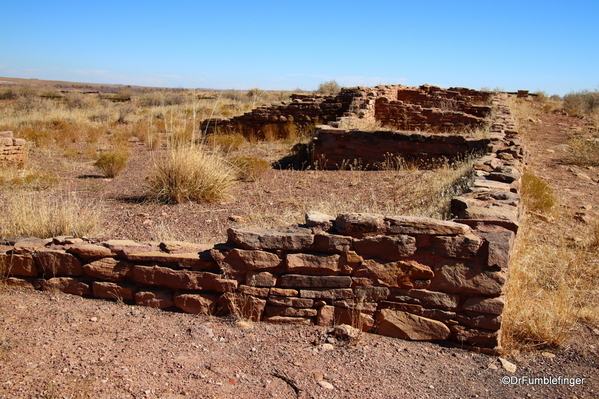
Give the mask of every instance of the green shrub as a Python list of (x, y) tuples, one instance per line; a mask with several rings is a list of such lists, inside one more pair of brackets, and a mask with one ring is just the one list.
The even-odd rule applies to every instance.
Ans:
[(230, 160), (231, 164), (235, 167), (238, 179), (244, 181), (257, 181), (270, 169), (270, 165), (268, 161), (262, 158), (253, 156), (236, 156)]
[(179, 203), (188, 201), (203, 202), (219, 202), (227, 200), (231, 197), (230, 192), (236, 178), (235, 172), (219, 154), (209, 152), (203, 146), (187, 145), (189, 146), (171, 148), (162, 155), (154, 159), (154, 164), (151, 171), (148, 184), (151, 197), (166, 203)]
[(110, 151), (102, 153), (97, 160), (94, 164), (107, 178), (114, 178), (126, 167), (129, 156), (128, 152), (122, 151)]

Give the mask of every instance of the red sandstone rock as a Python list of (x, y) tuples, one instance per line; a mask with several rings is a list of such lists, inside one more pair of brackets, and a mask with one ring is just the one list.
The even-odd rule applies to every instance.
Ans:
[(309, 308), (299, 308), (287, 307), (271, 306), (267, 305), (265, 308), (265, 314), (268, 316), (275, 316), (298, 317), (312, 317), (317, 316), (317, 310)]
[(62, 250), (56, 250), (43, 248), (38, 250), (34, 253), (34, 257), (38, 270), (48, 277), (61, 276), (79, 276), (84, 274), (81, 262), (73, 255)]
[(413, 280), (433, 278), (433, 271), (427, 266), (414, 261), (402, 261), (383, 263), (373, 259), (369, 259), (364, 261), (360, 267), (353, 273), (357, 277), (367, 277), (373, 279), (379, 284), (387, 287), (414, 288)]
[(148, 252), (130, 253), (125, 256), (127, 260), (134, 262), (143, 262), (150, 263), (169, 264), (176, 265), (177, 267), (196, 270), (203, 270), (212, 268), (213, 266), (212, 262), (207, 262), (201, 259), (199, 254), (197, 252), (191, 253), (167, 253), (159, 251), (146, 251)]
[(284, 274), (279, 279), (279, 284), (281, 287), (302, 288), (350, 288), (352, 281), (350, 276), (318, 276), (294, 274)]
[(311, 325), (312, 323), (311, 319), (307, 318), (299, 317), (277, 316), (273, 316), (269, 317), (265, 317), (263, 321), (275, 324), (285, 324), (306, 325)]
[(318, 289), (304, 290), (300, 290), (300, 295), (302, 298), (321, 299), (326, 300), (347, 299), (355, 297), (352, 289), (348, 288), (340, 288), (338, 289)]
[(212, 249), (211, 254), (223, 270), (226, 270), (234, 273), (237, 272), (243, 272), (249, 270), (273, 270), (282, 267), (282, 261), (277, 255), (269, 252), (258, 250), (245, 250), (235, 248), (227, 253), (224, 258), (220, 252)]
[(13, 276), (17, 276), (34, 277), (38, 275), (38, 271), (33, 258), (31, 255), (18, 255), (0, 255), (0, 263), (1, 273), (6, 275)]
[(376, 331), (378, 334), (405, 339), (416, 340), (444, 340), (448, 338), (451, 333), (448, 327), (444, 323), (408, 313), (389, 309), (381, 309), (376, 315)]
[(15, 254), (31, 254), (36, 251), (51, 243), (53, 241), (50, 239), (42, 239), (31, 237), (19, 240), (14, 244), (14, 248), (12, 252)]
[(262, 228), (230, 228), (227, 232), (230, 241), (240, 246), (245, 249), (256, 249), (293, 251), (308, 250), (312, 245), (315, 238), (309, 229), (301, 228), (262, 229)]
[(138, 290), (137, 286), (130, 284), (118, 284), (113, 282), (95, 281), (92, 284), (92, 291), (94, 296), (99, 298), (103, 298), (117, 300), (135, 300), (135, 295)]
[(335, 324), (335, 317), (334, 319), (335, 311), (335, 307), (326, 305), (318, 308), (317, 311), (316, 324), (319, 326), (330, 326)]
[(188, 313), (195, 314), (202, 314), (209, 315), (214, 313), (216, 306), (216, 297), (206, 294), (181, 294), (174, 297), (174, 302), (177, 307)]
[(246, 284), (251, 286), (262, 287), (273, 287), (276, 285), (277, 279), (272, 273), (268, 272), (250, 272), (252, 271), (246, 273)]
[(361, 238), (368, 235), (374, 235), (381, 234), (386, 228), (383, 217), (382, 215), (366, 213), (347, 213), (338, 215), (335, 221), (335, 227), (340, 233), (349, 235), (353, 237)]
[(133, 265), (129, 263), (112, 258), (104, 258), (90, 263), (83, 266), (84, 273), (89, 276), (103, 280), (106, 280), (114, 282), (122, 281), (133, 276)]
[(82, 259), (89, 259), (111, 257), (117, 254), (105, 246), (83, 243), (68, 247), (67, 251), (76, 255)]
[(371, 331), (374, 325), (375, 321), (372, 315), (355, 309), (342, 308), (335, 306), (335, 324), (346, 324), (363, 331)]
[(275, 287), (271, 287), (269, 293), (270, 295), (274, 296), (291, 297), (295, 297), (299, 295), (299, 291), (294, 289), (287, 289)]
[(449, 236), (431, 236), (430, 241), (433, 253), (440, 256), (454, 258), (469, 258), (474, 257), (482, 245), (483, 241), (480, 237), (474, 234), (465, 234), (467, 235)]
[(314, 240), (314, 247), (315, 251), (327, 253), (343, 253), (349, 251), (352, 247), (353, 240), (352, 237), (321, 232), (315, 235)]
[(450, 310), (458, 308), (459, 304), (459, 296), (457, 295), (421, 289), (413, 289), (411, 290), (407, 290), (403, 292), (404, 294), (414, 298), (418, 299), (418, 303), (430, 306), (439, 307)]
[(476, 312), (497, 315), (501, 315), (505, 304), (505, 298), (502, 296), (500, 297), (491, 298), (487, 297), (476, 297), (468, 298), (465, 302), (463, 306), (465, 310)]
[(331, 255), (320, 254), (309, 254), (300, 253), (296, 254), (287, 254), (286, 261), (287, 271), (291, 273), (307, 273), (313, 275), (325, 275), (338, 274), (340, 269), (339, 265), (340, 255), (335, 254)]
[(492, 331), (466, 327), (459, 325), (454, 325), (450, 327), (452, 332), (451, 337), (454, 341), (465, 342), (479, 346), (490, 348), (495, 348), (499, 346), (499, 339), (500, 335), (498, 331)]
[(240, 293), (228, 292), (220, 296), (217, 302), (218, 302), (218, 307), (217, 312), (223, 314), (236, 316), (236, 317), (253, 321), (260, 321), (264, 308), (266, 304), (266, 300), (261, 299)]
[(158, 285), (176, 289), (191, 290), (203, 290), (221, 292), (234, 291), (237, 286), (237, 281), (229, 279), (223, 279), (218, 275), (213, 273), (196, 271), (182, 270), (174, 270), (166, 267), (154, 266), (147, 266), (135, 265), (133, 269), (133, 278), (137, 283), (147, 285)]
[(135, 241), (131, 240), (110, 240), (100, 243), (105, 246), (114, 252), (119, 256), (125, 256), (131, 253), (137, 253), (153, 251), (157, 249), (155, 246), (149, 244), (139, 243)]
[(464, 261), (445, 259), (435, 265), (434, 270), (434, 275), (429, 289), (453, 293), (480, 295), (497, 296), (501, 294), (506, 281), (507, 275), (505, 270), (495, 271), (477, 263), (471, 263)]
[(284, 297), (270, 296), (267, 298), (267, 302), (269, 305), (280, 306), (292, 307), (299, 308), (311, 308), (314, 304), (314, 300), (308, 298), (288, 297)]
[(237, 291), (245, 294), (250, 295), (257, 297), (265, 298), (268, 297), (270, 289), (268, 288), (261, 288), (252, 286), (244, 285), (240, 285), (237, 289)]
[(413, 255), (416, 250), (416, 239), (413, 237), (405, 235), (393, 236), (381, 236), (368, 237), (354, 241), (354, 246), (356, 253), (363, 257), (375, 257), (388, 260), (396, 260)]
[(167, 241), (159, 243), (159, 248), (163, 251), (172, 254), (180, 254), (197, 253), (201, 252), (208, 251), (213, 248), (213, 245), (205, 244), (195, 244), (186, 242), (178, 241)]
[(456, 319), (460, 324), (477, 328), (488, 330), (499, 330), (501, 326), (502, 317), (500, 315), (480, 314), (472, 312), (467, 312), (466, 314), (462, 313), (457, 313)]
[(470, 233), (471, 229), (466, 225), (448, 221), (444, 221), (425, 217), (399, 216), (391, 216), (384, 219), (387, 225), (387, 233), (396, 234), (414, 234), (439, 235), (462, 235)]
[(360, 286), (354, 288), (355, 296), (360, 300), (368, 302), (377, 302), (383, 300), (387, 298), (390, 292), (389, 288), (385, 287), (367, 286)]
[(137, 305), (150, 307), (162, 309), (169, 308), (175, 306), (173, 298), (173, 292), (168, 290), (157, 289), (153, 290), (146, 290), (135, 293), (135, 300)]
[(68, 277), (56, 277), (45, 281), (42, 285), (41, 290), (44, 291), (60, 291), (71, 294), (83, 296), (84, 295), (91, 295), (91, 290), (88, 284), (82, 282), (74, 278)]

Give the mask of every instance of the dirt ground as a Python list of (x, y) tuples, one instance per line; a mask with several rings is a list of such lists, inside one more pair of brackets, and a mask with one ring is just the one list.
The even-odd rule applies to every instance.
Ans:
[[(0, 290), (0, 398), (381, 398), (599, 398), (599, 326), (580, 325), (564, 346), (521, 355), (508, 360), (516, 366), (514, 373), (496, 357), (425, 342), (412, 342), (364, 333), (357, 342), (348, 343), (335, 339), (324, 327), (290, 326), (240, 322), (230, 319), (191, 315), (61, 294), (4, 289)], [(526, 141), (532, 153), (531, 167), (555, 189), (560, 201), (560, 213), (570, 215), (564, 236), (575, 241), (583, 231), (580, 212), (593, 216), (599, 208), (597, 192), (599, 168), (586, 169), (563, 164), (563, 146), (571, 134), (585, 128), (585, 121), (556, 114), (548, 114), (531, 121)], [(160, 218), (181, 220), (193, 210), (181, 204), (181, 216), (174, 215), (175, 207), (139, 208), (115, 201), (117, 210), (128, 217), (123, 224), (122, 235), (134, 223), (144, 226), (157, 224)], [(196, 212), (202, 222), (194, 227), (220, 223), (218, 230), (223, 231), (233, 210), (218, 212), (215, 204), (211, 214), (223, 213), (222, 222), (206, 222), (217, 218)], [(135, 186), (131, 185), (131, 198), (137, 196)]]

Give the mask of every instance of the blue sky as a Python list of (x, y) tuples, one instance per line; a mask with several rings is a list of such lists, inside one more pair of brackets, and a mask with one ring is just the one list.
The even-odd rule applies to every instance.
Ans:
[(479, 89), (484, 87), (511, 91), (525, 89), (563, 95), (571, 91), (599, 89), (599, 0), (541, 1), (436, 1), (357, 1), (351, 0), (251, 1), (126, 1), (55, 1), (5, 0), (0, 2), (0, 76), (88, 82), (191, 88), (289, 90), (295, 89), (314, 90), (323, 81), (334, 79), (342, 86), (389, 84), (455, 86)]

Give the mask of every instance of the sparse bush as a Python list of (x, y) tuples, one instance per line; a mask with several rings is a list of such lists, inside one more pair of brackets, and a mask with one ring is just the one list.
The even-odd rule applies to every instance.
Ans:
[(220, 134), (216, 133), (208, 136), (206, 140), (207, 144), (212, 147), (219, 148), (224, 152), (228, 153), (237, 150), (244, 144), (246, 140), (244, 136), (240, 133), (224, 134)]
[(566, 162), (581, 166), (599, 166), (599, 138), (591, 138), (577, 137), (569, 141), (569, 153)]
[(202, 146), (189, 145), (185, 147), (170, 148), (165, 154), (156, 158), (149, 178), (149, 187), (150, 195), (160, 201), (167, 203), (179, 203), (187, 201), (206, 202), (220, 202), (231, 198), (230, 192), (236, 178), (235, 173), (218, 153), (210, 153)]
[(100, 219), (100, 211), (93, 203), (84, 202), (72, 193), (65, 193), (53, 191), (47, 192), (42, 195), (38, 192), (26, 192), (18, 190), (7, 193), (4, 210), (0, 215), (0, 235), (4, 237), (26, 235), (44, 238), (66, 235), (81, 237), (96, 234)]
[(53, 172), (41, 172), (37, 170), (26, 168), (6, 167), (0, 166), (0, 187), (6, 187), (10, 189), (22, 189), (43, 190), (51, 187), (58, 183), (59, 179)]
[(549, 185), (542, 179), (531, 173), (527, 172), (523, 174), (522, 181), (522, 197), (525, 205), (532, 211), (546, 213), (552, 209), (556, 201), (553, 191)]
[(269, 162), (262, 158), (253, 156), (236, 156), (230, 160), (231, 164), (236, 168), (238, 179), (244, 181), (255, 181), (260, 179), (270, 168)]
[(144, 107), (167, 106), (185, 104), (186, 98), (184, 94), (180, 92), (172, 91), (156, 91), (149, 93), (143, 94), (139, 99), (139, 105)]
[(570, 93), (564, 96), (564, 101), (563, 108), (569, 115), (578, 116), (583, 116), (593, 114), (599, 110), (599, 90), (592, 91), (584, 90), (583, 91)]
[(129, 153), (125, 151), (108, 151), (101, 154), (98, 158), (94, 164), (107, 178), (113, 178), (117, 176), (126, 167), (129, 156)]
[(340, 85), (334, 80), (330, 80), (319, 84), (319, 86), (317, 90), (317, 93), (324, 95), (334, 95), (338, 93), (341, 89)]

